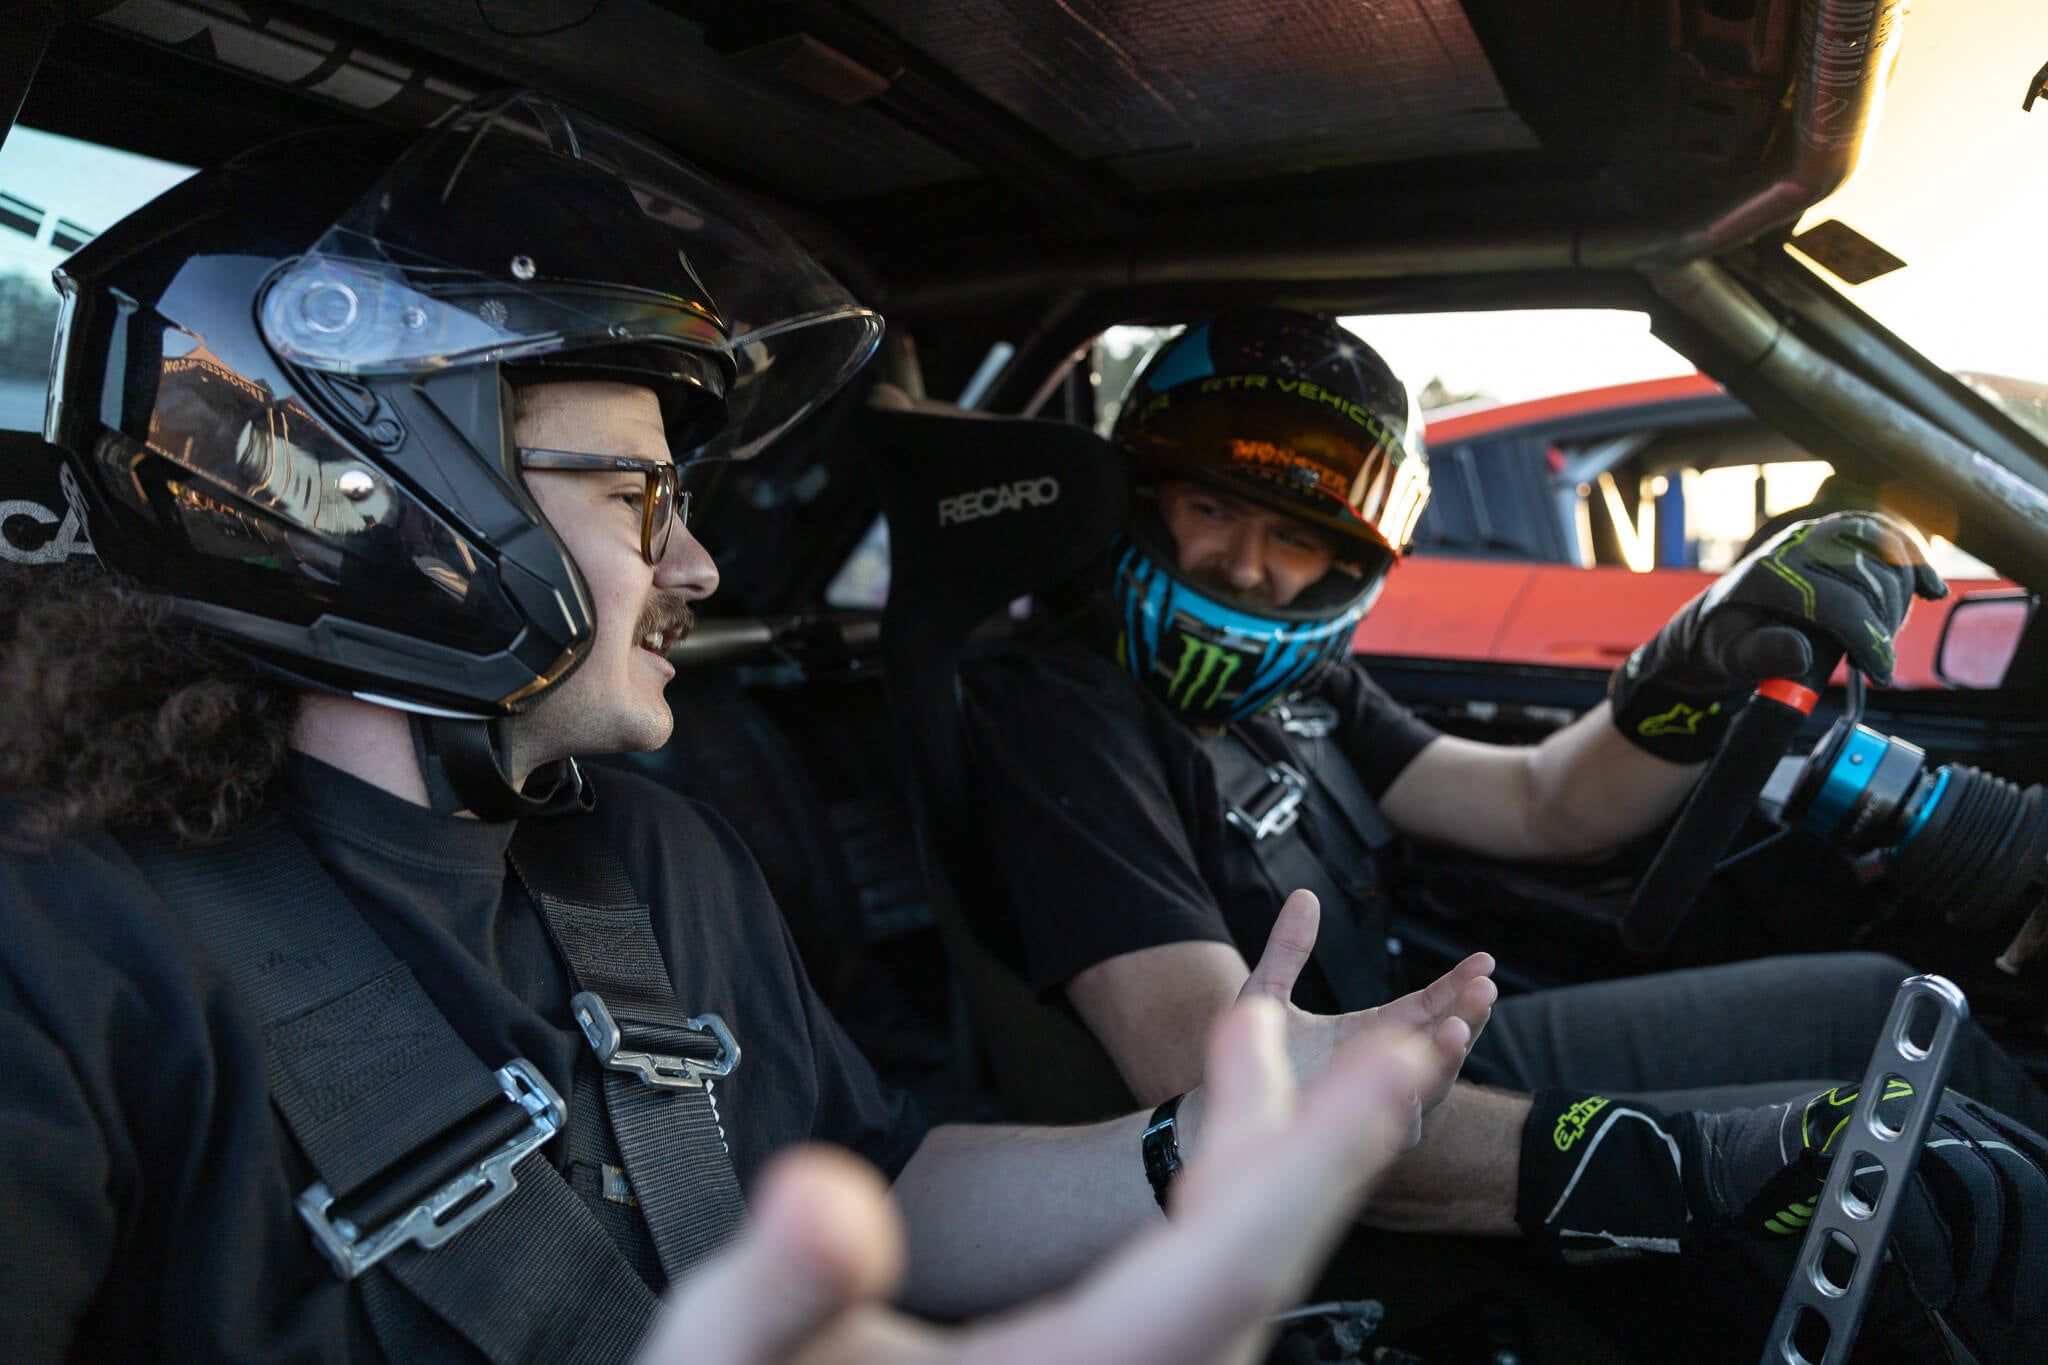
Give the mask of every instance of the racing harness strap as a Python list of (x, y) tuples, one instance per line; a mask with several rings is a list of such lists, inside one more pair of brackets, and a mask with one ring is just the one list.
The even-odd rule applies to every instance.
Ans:
[(1228, 823), (1245, 839), (1278, 898), (1300, 887), (1313, 891), (1324, 908), (1312, 957), (1341, 1011), (1350, 1012), (1383, 1003), (1389, 994), (1389, 954), (1383, 930), (1384, 916), (1368, 912), (1382, 896), (1377, 853), (1393, 840), (1393, 832), (1350, 764), (1329, 740), (1337, 718), (1326, 702), (1296, 700), (1273, 709), (1283, 731), (1279, 736), (1243, 721), (1204, 742), (1214, 768)]
[[(712, 1086), (736, 1067), (741, 1051), (718, 1015), (689, 1016), (676, 1004), (676, 994), (651, 928), (651, 921), (610, 842), (592, 838), (587, 820), (541, 818), (522, 821), (511, 843), (511, 865), (537, 905), (575, 986), (570, 1008), (603, 1069), (603, 1098), (612, 1133), (666, 1277), (672, 1284), (733, 1234), (743, 1217), (744, 1206), (720, 1124)], [(641, 1190), (661, 1192), (651, 1199), (638, 1198)]]
[[(181, 848), (162, 838), (135, 837), (128, 848), (166, 902), (182, 915), (248, 1002), (262, 1030), (271, 1099), (319, 1178), (300, 1196), (297, 1208), (339, 1276), (357, 1283), (379, 1345), (394, 1360), (448, 1352), (450, 1328), (490, 1361), (612, 1362), (630, 1358), (654, 1317), (656, 1296), (593, 1212), (540, 1150), (567, 1125), (568, 1108), (537, 1068), (517, 1057), (494, 1071), (480, 1061), (290, 827), (273, 816), (218, 844)], [(684, 1216), (708, 1225), (692, 1244), (714, 1246), (739, 1223), (737, 1192), (722, 1143), (704, 1141), (702, 1125), (680, 1122), (689, 1154), (674, 1163), (694, 1176), (716, 1167), (702, 1199), (686, 1200), (661, 1165), (632, 1178), (636, 1188), (663, 1192), (641, 1206), (651, 1230)], [(569, 876), (607, 859), (618, 872), (589, 911), (637, 909), (642, 931), (652, 935), (611, 848), (580, 820), (526, 822), (574, 827), (596, 851), (565, 873), (544, 852), (522, 854), (521, 878), (554, 894)], [(678, 1040), (701, 1055), (702, 1040)]]

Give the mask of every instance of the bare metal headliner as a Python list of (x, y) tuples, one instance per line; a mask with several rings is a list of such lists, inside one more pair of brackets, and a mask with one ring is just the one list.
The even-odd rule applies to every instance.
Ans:
[(915, 34), (923, 51), (1078, 159), (1102, 162), (1140, 190), (1186, 186), (1218, 178), (1531, 148), (1536, 140), (1511, 109), (1457, 0), (1380, 0), (1376, 3), (1319, 4), (1301, 0), (964, 0), (938, 7), (925, 0), (860, 0), (859, 7), (894, 32)]
[[(1143, 0), (1142, 4), (1101, 0), (863, 0), (855, 7), (882, 33), (1077, 162), (1099, 167), (1136, 192), (1341, 167), (1529, 149), (1537, 140), (1513, 110), (1457, 0)], [(125, 0), (99, 17), (108, 27), (374, 109), (375, 76), (349, 84), (331, 70), (336, 47), (353, 37), (375, 67), (380, 38), (442, 57), (489, 83), (533, 84), (618, 114), (797, 202), (820, 202), (967, 179), (982, 169), (874, 105), (823, 101), (756, 56), (764, 48), (714, 21), (721, 6), (609, 0), (485, 0), (482, 6), (450, 0), (309, 0), (307, 11), (339, 22), (318, 38), (280, 12), (238, 23), (193, 0)], [(587, 11), (588, 20), (544, 37), (517, 36), (551, 29)]]
[[(23, 117), (179, 160), (210, 161), (270, 134), (348, 113), (385, 122), (431, 123), (465, 94), (505, 85), (537, 86), (643, 129), (726, 178), (830, 225), (812, 244), (889, 282), (997, 274), (1071, 258), (1094, 279), (1145, 253), (1198, 262), (1203, 279), (1286, 243), (1308, 252), (1363, 242), (1428, 245), (1475, 235), (1508, 251), (1488, 268), (1572, 260), (1585, 233), (1700, 220), (1756, 198), (1755, 178), (1784, 150), (1793, 41), (1804, 0), (1576, 0), (1560, 7), (1521, 0), (449, 0), (314, 0), (241, 9), (206, 0), (121, 0), (60, 40)], [(119, 117), (92, 94), (110, 64), (128, 73), (129, 116)], [(230, 90), (218, 80), (223, 67), (257, 78)]]

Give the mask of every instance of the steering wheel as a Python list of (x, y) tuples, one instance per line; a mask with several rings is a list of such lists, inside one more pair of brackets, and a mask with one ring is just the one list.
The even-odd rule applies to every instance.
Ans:
[(1817, 704), (1820, 690), (1844, 655), (1840, 646), (1827, 638), (1809, 635), (1814, 664), (1802, 677), (1765, 679), (1735, 719), (1630, 901), (1619, 926), (1622, 943), (1632, 950), (1649, 954), (1663, 949), (1691, 910), (1710, 875), (1723, 856), (1796, 733)]

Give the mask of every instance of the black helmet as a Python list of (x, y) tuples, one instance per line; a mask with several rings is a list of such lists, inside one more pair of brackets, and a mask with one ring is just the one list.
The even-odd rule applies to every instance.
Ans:
[(482, 719), (518, 714), (580, 664), (595, 631), (586, 585), (528, 494), (511, 453), (509, 389), (516, 376), (626, 378), (658, 392), (677, 461), (750, 454), (840, 385), (874, 349), (882, 327), (778, 227), (651, 143), (543, 97), (522, 93), (483, 100), (427, 136), (346, 130), (285, 139), (185, 182), (97, 237), (57, 271), (63, 300), (47, 433), (79, 472), (95, 548), (109, 564), (268, 667), (294, 680), (427, 714)]
[[(1310, 684), (1348, 650), (1353, 629), (1370, 607), (1428, 499), (1428, 479), (1419, 418), (1405, 387), (1372, 348), (1329, 319), (1272, 308), (1221, 316), (1192, 326), (1153, 356), (1135, 379), (1112, 432), (1139, 486), (1124, 537), (1114, 548), (1112, 590), (1120, 615), (1118, 656), (1134, 677), (1195, 724), (1221, 724), (1253, 713)], [(1170, 479), (1200, 482), (1299, 518), (1329, 533), (1337, 544), (1338, 566), (1284, 607), (1227, 601), (1179, 570), (1177, 552), (1146, 487)]]
[(1286, 310), (1265, 309), (1219, 316), (1190, 327), (1153, 356), (1136, 377), (1120, 411), (1111, 437), (1125, 450), (1139, 484), (1176, 479), (1200, 481), (1293, 515), (1336, 535), (1342, 558), (1388, 561), (1406, 545), (1429, 494), (1420, 417), (1404, 384), (1370, 346), (1328, 318)]

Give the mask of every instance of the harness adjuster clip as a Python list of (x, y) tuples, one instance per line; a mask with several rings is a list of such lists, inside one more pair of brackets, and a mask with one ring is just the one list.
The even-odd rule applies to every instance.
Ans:
[(742, 1052), (722, 1018), (713, 1012), (683, 1019), (685, 1029), (711, 1035), (718, 1045), (718, 1055), (708, 1060), (631, 1046), (601, 996), (586, 990), (571, 998), (571, 1011), (602, 1066), (632, 1075), (645, 1084), (659, 1088), (681, 1090), (701, 1088), (706, 1080), (727, 1077), (738, 1065)]
[(1264, 770), (1268, 785), (1243, 805), (1231, 805), (1225, 813), (1225, 820), (1255, 842), (1284, 834), (1293, 828), (1299, 817), (1299, 810), (1305, 795), (1307, 780), (1299, 770), (1284, 762), (1270, 765)]
[(362, 1229), (349, 1218), (334, 1215), (335, 1197), (325, 1181), (316, 1181), (297, 1198), (296, 1207), (331, 1266), (342, 1280), (354, 1280), (399, 1247), (411, 1244), (430, 1251), (455, 1237), (510, 1196), (517, 1186), (515, 1167), (561, 1131), (567, 1119), (567, 1105), (536, 1068), (523, 1058), (515, 1058), (494, 1073), (506, 1099), (527, 1112), (529, 1125), (398, 1216), (373, 1229)]

